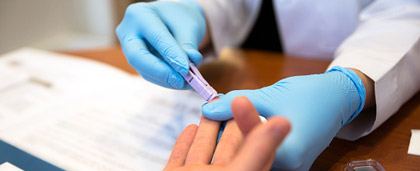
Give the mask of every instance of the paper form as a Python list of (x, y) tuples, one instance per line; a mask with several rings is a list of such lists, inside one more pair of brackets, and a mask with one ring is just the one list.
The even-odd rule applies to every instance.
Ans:
[(411, 137), (408, 150), (408, 154), (413, 155), (415, 155), (420, 156), (420, 129), (412, 129), (411, 132)]
[(7, 162), (3, 162), (5, 163), (1, 163), (0, 166), (0, 171), (23, 171), (23, 170), (15, 166), (14, 165)]
[(25, 49), (0, 57), (0, 78), (14, 78), (19, 75), (18, 79), (6, 79), (7, 84), (0, 84), (0, 139), (59, 167), (68, 170), (162, 170), (170, 154), (173, 145), (177, 137), (188, 124), (198, 124), (201, 113), (201, 106), (205, 101), (195, 93), (191, 91), (179, 91), (162, 88), (147, 82), (139, 77), (133, 76), (107, 65), (57, 54), (30, 49)]

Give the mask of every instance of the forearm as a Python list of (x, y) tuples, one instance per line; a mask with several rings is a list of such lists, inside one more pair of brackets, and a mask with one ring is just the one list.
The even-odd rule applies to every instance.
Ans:
[[(358, 27), (353, 34), (344, 41), (336, 52), (336, 57), (330, 66), (340, 66), (350, 68), (358, 74), (363, 80), (367, 93), (365, 108), (375, 106), (375, 92), (379, 92), (378, 100), (382, 95), (379, 88), (375, 91), (372, 79), (377, 83), (381, 83), (383, 78), (391, 71), (395, 69), (404, 69), (401, 67), (395, 67), (399, 63), (403, 63), (404, 57), (419, 39), (420, 33), (419, 29), (420, 23), (420, 9), (417, 2), (408, 0), (379, 0), (373, 3), (364, 10), (360, 15), (361, 20)], [(387, 94), (396, 93), (395, 92), (387, 92)], [(390, 74), (393, 75), (400, 75), (398, 74)], [(393, 102), (398, 101), (393, 99)], [(390, 88), (391, 85), (386, 86)], [(394, 81), (393, 83), (398, 83)]]

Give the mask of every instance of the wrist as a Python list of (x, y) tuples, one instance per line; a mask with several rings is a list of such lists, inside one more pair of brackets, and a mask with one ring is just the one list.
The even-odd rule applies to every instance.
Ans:
[(345, 93), (357, 93), (359, 99), (351, 99), (350, 104), (351, 105), (358, 105), (358, 107), (354, 113), (352, 113), (345, 123), (345, 124), (350, 122), (361, 112), (364, 107), (366, 99), (366, 89), (364, 85), (364, 83), (357, 73), (352, 70), (347, 68), (343, 68), (338, 66), (335, 66), (326, 73), (336, 71), (340, 72), (350, 79), (353, 84), (354, 88), (355, 86), (356, 91), (354, 91), (350, 89)]
[(347, 68), (353, 71), (359, 76), (363, 83), (365, 87), (366, 91), (366, 99), (365, 103), (364, 108), (365, 109), (375, 106), (376, 102), (375, 101), (374, 82), (374, 81), (367, 76), (365, 74), (358, 70), (353, 68)]

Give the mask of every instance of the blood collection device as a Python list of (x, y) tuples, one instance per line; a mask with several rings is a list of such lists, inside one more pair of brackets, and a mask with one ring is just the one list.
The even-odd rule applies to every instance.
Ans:
[(192, 88), (202, 97), (207, 101), (210, 101), (217, 97), (218, 97), (218, 95), (215, 89), (209, 85), (207, 81), (203, 78), (196, 66), (191, 62), (190, 63), (190, 67), (189, 71), (187, 75), (183, 76), (187, 83), (189, 83)]

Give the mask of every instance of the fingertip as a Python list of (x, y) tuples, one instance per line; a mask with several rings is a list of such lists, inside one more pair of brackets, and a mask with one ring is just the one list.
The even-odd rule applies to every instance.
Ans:
[(167, 83), (169, 83), (169, 85), (175, 89), (183, 89), (185, 86), (186, 82), (184, 81), (183, 77), (178, 74), (174, 73), (169, 73), (167, 80)]
[(243, 96), (239, 96), (234, 98), (231, 105), (232, 111), (233, 116), (237, 124), (241, 131), (245, 136), (256, 126), (262, 122), (257, 111), (251, 102), (247, 97)]
[(194, 124), (190, 124), (192, 125), (188, 125), (178, 137), (178, 141), (186, 141), (185, 138), (185, 137), (189, 137), (193, 139), (193, 137), (194, 137), (197, 130), (198, 130), (198, 126)]
[(220, 100), (210, 100), (212, 101), (203, 104), (202, 106), (202, 110), (208, 112), (213, 111), (215, 107), (215, 106), (219, 104), (218, 101)]
[(252, 103), (247, 97), (243, 96), (237, 96), (232, 100), (231, 107), (235, 118), (246, 118), (253, 119), (260, 115), (258, 113), (258, 112)]
[(182, 76), (184, 76), (188, 74), (189, 73), (190, 61), (186, 52), (180, 49), (180, 47), (176, 47), (174, 46), (168, 51), (172, 51), (171, 52), (161, 53), (161, 54), (175, 70), (177, 72)]
[(184, 46), (184, 49), (186, 52), (190, 60), (197, 66), (201, 64), (203, 57), (201, 53), (197, 50), (192, 48), (185, 48)]
[(209, 102), (203, 104), (202, 107), (202, 112), (205, 117), (213, 120), (224, 121), (232, 118), (232, 114), (230, 106), (228, 102), (225, 98), (221, 98), (223, 97), (223, 94), (219, 94), (219, 96)]
[(246, 111), (253, 108), (252, 105), (251, 101), (246, 97), (244, 96), (238, 96), (234, 98), (231, 104), (232, 109), (235, 109), (235, 111), (239, 110), (242, 111)]
[(188, 74), (189, 70), (189, 61), (179, 61), (179, 59), (176, 60), (170, 59), (169, 60), (170, 67), (171, 65), (175, 70), (178, 73), (182, 76), (186, 76)]
[(273, 117), (269, 119), (267, 123), (270, 123), (270, 128), (271, 126), (270, 132), (277, 137), (282, 140), (290, 131), (291, 129), (291, 125), (287, 118), (281, 117)]
[(188, 131), (194, 132), (198, 129), (198, 125), (194, 124), (190, 124), (192, 125), (188, 125), (185, 129), (186, 130), (190, 130)]
[(180, 66), (178, 70), (179, 72), (182, 76), (186, 76), (189, 72), (189, 65), (184, 65)]
[(206, 114), (211, 114), (215, 107), (216, 105), (217, 107), (218, 103), (214, 102), (220, 99), (221, 98), (217, 97), (213, 99), (208, 102), (203, 104), (202, 106), (202, 110), (203, 114), (205, 114), (206, 117)]
[[(187, 83), (182, 83), (182, 85), (176, 85), (176, 83), (173, 83), (173, 84), (169, 81), (168, 80), (170, 79), (160, 79), (159, 80), (160, 76), (154, 75), (150, 76), (145, 73), (141, 71), (137, 70), (138, 73), (146, 80), (154, 84), (156, 84), (163, 87), (171, 89), (175, 89), (182, 90), (191, 89)], [(166, 77), (170, 77), (169, 75)], [(184, 81), (183, 79), (180, 80)], [(171, 72), (174, 73), (176, 72)]]
[(185, 84), (184, 85), (181, 89), (182, 90), (189, 90), (193, 88), (187, 83)]
[(208, 112), (216, 111), (217, 109), (221, 107), (222, 104), (223, 106), (223, 99), (222, 99), (219, 97), (216, 98), (208, 102), (203, 104), (202, 107), (202, 109)]
[(287, 129), (288, 130), (290, 131), (291, 127), (291, 123), (286, 117), (280, 116), (276, 116), (278, 117), (272, 117), (272, 119), (273, 119), (280, 124), (285, 126)]
[(187, 155), (192, 143), (193, 143), (195, 136), (196, 133), (198, 129), (198, 125), (192, 124), (188, 126), (180, 133), (175, 143), (172, 151), (164, 170), (172, 170), (172, 168), (180, 167), (180, 166), (184, 165)]
[(198, 125), (194, 124), (191, 124), (186, 127), (193, 127), (198, 128)]
[(211, 119), (213, 119), (213, 110), (214, 106), (213, 108), (213, 103), (211, 103), (207, 102), (209, 103), (204, 103), (202, 106), (202, 112), (205, 117)]
[(235, 97), (232, 103), (233, 105), (233, 103), (242, 104), (249, 102), (250, 102), (248, 98), (245, 96), (239, 96)]
[[(222, 107), (214, 107), (212, 106), (208, 107), (211, 103), (209, 104), (204, 104), (202, 108), (202, 112), (205, 117), (212, 120), (223, 121), (231, 119), (232, 117), (231, 111), (229, 109)], [(212, 102), (214, 103), (216, 102)]]
[[(276, 150), (283, 141), (289, 130), (290, 126), (288, 121), (284, 118), (277, 117), (273, 117), (265, 124), (260, 124), (255, 126), (246, 137), (245, 141), (242, 148), (234, 162), (237, 164), (241, 163), (240, 167), (241, 166), (249, 170), (261, 170), (268, 167), (272, 165)], [(242, 166), (244, 162), (247, 166)]]

